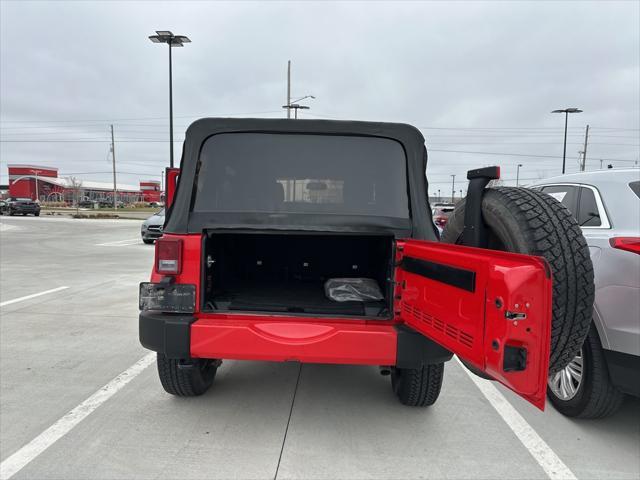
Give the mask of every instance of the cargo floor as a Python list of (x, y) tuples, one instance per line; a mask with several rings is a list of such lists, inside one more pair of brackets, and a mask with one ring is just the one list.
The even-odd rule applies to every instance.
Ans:
[(223, 291), (215, 292), (213, 296), (214, 308), (224, 310), (256, 311), (294, 313), (320, 314), (362, 316), (379, 316), (385, 314), (385, 301), (359, 302), (339, 302), (329, 299), (325, 294), (323, 284), (290, 282), (288, 283), (278, 283), (242, 285), (241, 287), (229, 288)]

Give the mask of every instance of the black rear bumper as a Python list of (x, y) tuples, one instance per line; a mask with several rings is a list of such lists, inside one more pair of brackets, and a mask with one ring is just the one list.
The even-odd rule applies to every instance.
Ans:
[(197, 319), (190, 315), (171, 314), (156, 312), (144, 311), (139, 313), (139, 335), (140, 343), (147, 349), (165, 354), (168, 358), (179, 359), (183, 359), (190, 358), (190, 326)]

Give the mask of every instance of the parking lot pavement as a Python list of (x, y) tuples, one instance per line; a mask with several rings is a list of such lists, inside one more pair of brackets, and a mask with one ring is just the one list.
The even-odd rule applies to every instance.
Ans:
[[(139, 242), (139, 222), (123, 220), (85, 220), (1, 217), (0, 224), (0, 328), (0, 461), (20, 457), (24, 467), (12, 478), (283, 478), (555, 478), (540, 465), (540, 454), (527, 449), (512, 428), (484, 396), (457, 362), (448, 363), (441, 397), (432, 409), (413, 409), (401, 406), (392, 395), (388, 377), (380, 377), (377, 368), (286, 363), (224, 362), (213, 388), (201, 398), (177, 399), (163, 392), (152, 364), (73, 426), (65, 416), (61, 438), (54, 442), (46, 431), (69, 411), (86, 411), (84, 401), (148, 353), (137, 341), (137, 283), (147, 279), (154, 248)], [(598, 421), (576, 421), (561, 416), (550, 407), (543, 414), (502, 388), (498, 389), (566, 469), (578, 478), (640, 478), (640, 401), (630, 399), (616, 416)], [(51, 446), (39, 452), (25, 448), (36, 437)]]

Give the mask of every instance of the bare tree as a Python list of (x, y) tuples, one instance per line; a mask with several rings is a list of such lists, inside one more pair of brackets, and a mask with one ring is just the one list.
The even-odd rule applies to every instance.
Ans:
[(79, 213), (79, 202), (80, 196), (82, 189), (82, 181), (76, 177), (72, 176), (67, 177), (68, 187), (72, 190), (73, 194), (74, 203), (76, 208), (76, 215), (80, 214)]

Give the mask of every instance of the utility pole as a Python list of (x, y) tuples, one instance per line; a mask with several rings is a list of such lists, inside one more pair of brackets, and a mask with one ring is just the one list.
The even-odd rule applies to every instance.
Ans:
[(111, 130), (111, 150), (112, 156), (113, 178), (113, 203), (114, 211), (117, 211), (117, 196), (116, 173), (116, 163), (115, 154), (114, 135), (114, 131), (112, 123), (110, 126)]
[[(174, 168), (174, 155), (173, 132), (173, 109), (172, 86), (172, 46), (170, 42), (169, 45), (169, 102), (170, 124), (170, 168)], [(115, 166), (114, 168), (114, 178), (115, 176)], [(114, 180), (114, 190), (115, 188), (115, 178)]]
[(600, 169), (602, 169), (603, 165), (603, 161), (604, 160), (600, 159)]
[(451, 175), (452, 179), (452, 189), (451, 202), (454, 203), (455, 195), (455, 174), (453, 174)]
[(581, 171), (585, 171), (586, 165), (586, 158), (588, 141), (589, 127), (587, 124), (586, 129), (585, 136), (583, 153), (581, 167)]
[(290, 109), (291, 101), (291, 62), (289, 59), (288, 63), (287, 72), (287, 100), (286, 104), (287, 108), (286, 107), (287, 113), (287, 118), (290, 119), (291, 115), (291, 107)]

